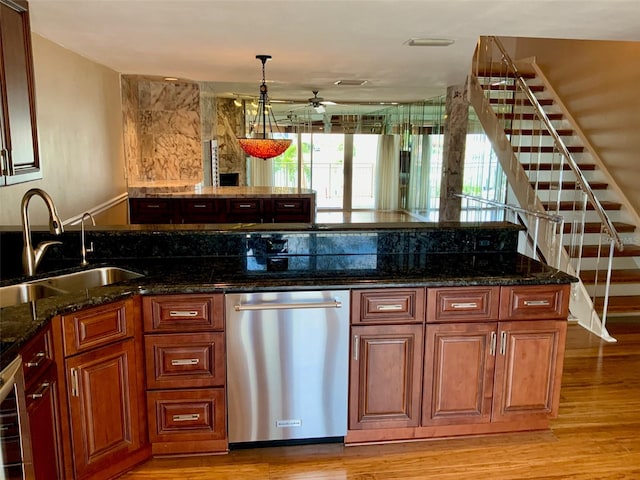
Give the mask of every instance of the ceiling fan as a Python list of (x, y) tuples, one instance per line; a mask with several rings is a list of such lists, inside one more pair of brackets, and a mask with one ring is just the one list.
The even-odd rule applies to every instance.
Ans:
[(313, 107), (317, 113), (323, 113), (326, 111), (325, 106), (328, 105), (338, 105), (334, 102), (330, 101), (325, 101), (322, 97), (318, 97), (319, 90), (314, 90), (312, 92), (314, 96), (308, 99), (309, 105)]

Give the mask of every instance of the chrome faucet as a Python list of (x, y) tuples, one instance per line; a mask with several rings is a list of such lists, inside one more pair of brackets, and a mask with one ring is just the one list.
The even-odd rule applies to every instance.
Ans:
[(86, 259), (86, 254), (94, 251), (94, 245), (92, 241), (90, 244), (90, 246), (87, 250), (86, 246), (84, 222), (86, 218), (90, 219), (93, 226), (96, 226), (95, 219), (90, 212), (86, 212), (82, 214), (81, 223), (81, 265), (85, 267), (88, 263)]
[(35, 274), (36, 269), (48, 247), (55, 244), (63, 243), (59, 241), (44, 241), (39, 243), (35, 249), (33, 247), (28, 212), (29, 203), (32, 197), (36, 196), (40, 196), (44, 201), (49, 213), (49, 228), (50, 232), (56, 235), (60, 235), (63, 231), (63, 225), (52, 199), (44, 190), (38, 188), (34, 188), (27, 191), (22, 198), (21, 207), (24, 247), (23, 248), (22, 259), (23, 269), (25, 274), (31, 276)]

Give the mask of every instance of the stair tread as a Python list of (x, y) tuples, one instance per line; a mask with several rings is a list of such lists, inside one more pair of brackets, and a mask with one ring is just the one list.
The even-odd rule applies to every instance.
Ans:
[[(601, 201), (600, 203), (604, 210), (621, 210), (622, 204), (617, 202), (605, 201)], [(559, 205), (559, 210), (573, 210), (574, 206), (574, 201), (561, 201)], [(555, 211), (557, 206), (556, 202), (542, 202), (545, 210), (550, 211), (548, 210)], [(589, 210), (594, 210), (593, 204), (588, 203), (586, 209)]]
[[(514, 84), (507, 85), (499, 83), (500, 84), (483, 84), (481, 85), (483, 89), (488, 89), (492, 91), (514, 91), (519, 90), (518, 86)], [(543, 92), (545, 89), (544, 85), (529, 85), (530, 90), (534, 92)]]
[[(640, 256), (640, 246), (634, 245), (625, 245), (622, 251), (615, 249), (613, 256), (616, 257), (631, 257)], [(589, 245), (583, 247), (582, 251), (583, 257), (588, 257), (593, 258), (597, 256), (599, 247), (596, 245)], [(609, 245), (603, 245), (602, 247), (601, 256), (608, 256), (609, 252)]]
[[(537, 185), (539, 190), (558, 190), (559, 182), (538, 182)], [(605, 182), (589, 182), (589, 186), (590, 186), (592, 190), (603, 190), (608, 188), (608, 184)], [(561, 186), (563, 190), (568, 190), (577, 188), (577, 182), (562, 182)], [(536, 184), (535, 182), (531, 182), (532, 187), (535, 188)]]
[[(508, 135), (536, 136), (551, 136), (551, 134), (548, 130), (544, 129), (515, 129), (505, 128), (504, 132)], [(574, 134), (574, 130), (570, 129), (555, 129), (559, 136), (571, 136)]]
[[(509, 105), (530, 106), (531, 102), (527, 99), (502, 98), (491, 97), (490, 100), (490, 104), (498, 105), (500, 104)], [(542, 106), (549, 106), (554, 104), (553, 100), (545, 98), (546, 99), (537, 99), (539, 104)]]
[[(531, 113), (507, 113), (495, 112), (497, 117), (512, 120), (538, 120), (537, 114)], [(551, 120), (563, 120), (563, 113), (547, 113), (547, 117)]]
[[(634, 232), (636, 229), (635, 225), (621, 222), (613, 222), (613, 225), (618, 233), (625, 233)], [(585, 223), (584, 230), (585, 233), (599, 233), (601, 230), (601, 223), (597, 222), (589, 222)], [(564, 233), (570, 233), (572, 230), (572, 223), (565, 223), (563, 229)]]
[[(636, 296), (610, 296), (608, 306), (608, 314), (615, 313), (621, 313), (640, 312), (640, 295)], [(596, 309), (602, 309), (604, 301), (604, 297), (599, 297), (595, 299), (595, 305)]]
[[(542, 171), (553, 170), (559, 170), (559, 165), (555, 163), (548, 163), (522, 163), (523, 168), (526, 170), (538, 170)], [(579, 163), (578, 166), (582, 171), (593, 171), (597, 169), (596, 164)], [(563, 162), (563, 170), (570, 170), (570, 166)]]
[[(552, 153), (557, 151), (554, 146), (524, 146), (522, 145), (514, 148), (514, 150), (525, 153), (532, 153), (536, 152), (543, 153)], [(567, 150), (572, 153), (579, 153), (584, 151), (584, 146), (566, 146)]]
[[(516, 75), (510, 72), (505, 72), (500, 68), (493, 69), (489, 68), (485, 68), (476, 72), (476, 76), (480, 78), (516, 78)], [(530, 79), (536, 78), (535, 72), (522, 72), (521, 70), (520, 74), (521, 78)], [(499, 65), (502, 67), (502, 64)]]
[[(611, 271), (611, 283), (633, 283), (640, 282), (640, 269), (619, 269)], [(597, 274), (599, 284), (604, 284), (606, 281), (607, 272), (602, 270), (598, 271), (594, 270), (588, 270), (580, 272), (580, 277), (585, 284), (592, 284), (596, 281), (596, 272)]]

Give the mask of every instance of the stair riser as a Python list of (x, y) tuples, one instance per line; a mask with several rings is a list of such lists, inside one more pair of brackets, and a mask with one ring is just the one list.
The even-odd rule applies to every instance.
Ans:
[[(640, 268), (637, 261), (632, 257), (614, 257), (612, 264), (612, 269), (631, 269)], [(606, 269), (608, 262), (608, 258), (601, 259), (599, 265), (596, 258), (583, 258), (581, 262), (581, 270), (593, 270), (598, 269), (602, 270)]]
[[(625, 296), (638, 295), (638, 292), (640, 292), (640, 283), (634, 284), (613, 284), (612, 282), (609, 295), (610, 297), (621, 296)], [(590, 296), (594, 296), (594, 290), (596, 296), (604, 296), (605, 289), (605, 285), (601, 284), (596, 288), (592, 285), (585, 285), (585, 287), (588, 292)]]

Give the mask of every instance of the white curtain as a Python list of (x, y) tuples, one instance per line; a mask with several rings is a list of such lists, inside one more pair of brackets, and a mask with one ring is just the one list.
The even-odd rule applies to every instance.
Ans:
[(270, 159), (265, 160), (253, 157), (249, 157), (250, 181), (250, 186), (273, 186), (273, 167), (272, 160)]
[(399, 194), (399, 137), (392, 135), (382, 135), (378, 144), (378, 158), (376, 164), (375, 205), (376, 210), (397, 210), (399, 204), (398, 200)]
[(414, 137), (414, 145), (420, 148), (415, 148), (412, 153), (408, 202), (407, 208), (411, 211), (426, 212), (429, 206), (429, 196), (435, 192), (430, 192), (429, 184), (431, 155), (431, 135), (426, 134), (420, 136)]

